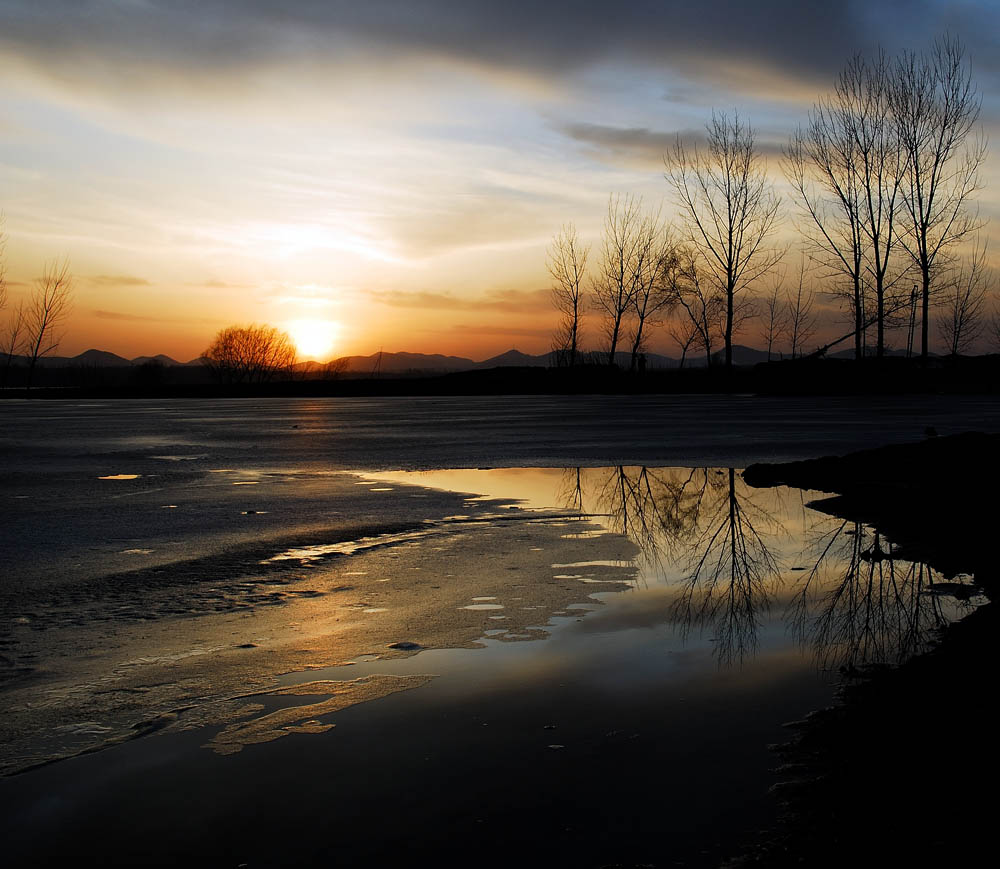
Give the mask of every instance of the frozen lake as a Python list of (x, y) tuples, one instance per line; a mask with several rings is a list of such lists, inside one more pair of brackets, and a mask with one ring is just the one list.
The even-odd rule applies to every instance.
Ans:
[(57, 757), (73, 757), (0, 781), (8, 853), (17, 861), (99, 852), (106, 863), (320, 864), (377, 865), (714, 865), (770, 819), (771, 744), (787, 737), (781, 725), (829, 702), (838, 668), (901, 659), (919, 649), (937, 626), (968, 611), (925, 566), (895, 559), (878, 529), (840, 521), (808, 506), (820, 493), (747, 488), (735, 467), (921, 438), (928, 425), (942, 433), (1000, 428), (998, 402), (982, 399), (514, 398), (4, 404), (2, 530), (6, 564), (0, 591), (5, 710), (0, 760), (8, 773)]

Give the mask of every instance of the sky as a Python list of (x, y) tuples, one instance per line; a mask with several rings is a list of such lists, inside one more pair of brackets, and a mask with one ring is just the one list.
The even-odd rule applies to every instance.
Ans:
[[(781, 147), (853, 53), (921, 48), (946, 32), (962, 39), (983, 97), (982, 128), (1000, 143), (1000, 5), (991, 0), (861, 0), (837, 3), (824, 0), (569, 2), (462, 0), (32, 0), (0, 0), (0, 207), (5, 217), (10, 296), (24, 296), (47, 262), (67, 257), (75, 280), (75, 302), (60, 351), (70, 355), (94, 346), (130, 357), (161, 352), (182, 360), (198, 356), (219, 329), (233, 323), (266, 322), (287, 329), (320, 357), (402, 350), (485, 358), (511, 348), (545, 353), (555, 321), (545, 263), (546, 246), (567, 220), (597, 247), (609, 193), (633, 193), (675, 215), (661, 157), (677, 135), (696, 139), (714, 110), (739, 110), (753, 125), (779, 192), (788, 194), (776, 160)], [(987, 183), (978, 200), (994, 250), (1000, 250), (1000, 150), (994, 146), (982, 171)], [(782, 235), (795, 249), (794, 208), (786, 195)], [(672, 352), (664, 335), (650, 349)], [(751, 325), (742, 343), (760, 344)], [(596, 325), (584, 327), (596, 345)]]

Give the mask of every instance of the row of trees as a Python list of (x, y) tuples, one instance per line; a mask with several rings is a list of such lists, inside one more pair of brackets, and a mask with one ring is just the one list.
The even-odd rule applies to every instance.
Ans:
[(841, 73), (831, 94), (819, 100), (783, 150), (781, 168), (793, 190), (804, 262), (795, 286), (785, 287), (780, 274), (789, 248), (774, 241), (781, 218), (780, 205), (751, 127), (740, 114), (713, 113), (704, 148), (685, 146), (679, 138), (666, 159), (665, 175), (680, 217), (675, 226), (631, 196), (611, 196), (595, 270), (586, 278), (589, 252), (572, 225), (564, 226), (548, 251), (555, 303), (562, 316), (553, 348), (572, 365), (579, 355), (582, 313), (589, 309), (598, 313), (609, 364), (626, 342), (634, 369), (652, 325), (671, 317), (671, 334), (685, 356), (696, 345), (711, 359), (713, 345), (723, 342), (726, 366), (731, 368), (733, 339), (754, 317), (762, 317), (762, 336), (770, 351), (782, 340), (798, 356), (817, 332), (810, 283), (820, 282), (824, 293), (840, 301), (851, 322), (851, 330), (822, 350), (853, 337), (856, 357), (864, 356), (867, 331), (874, 328), (876, 356), (885, 355), (887, 329), (909, 324), (912, 334), (919, 310), (921, 356), (928, 356), (931, 306), (945, 305), (939, 331), (952, 352), (962, 352), (982, 330), (988, 278), (985, 249), (976, 240), (973, 254), (963, 261), (961, 251), (982, 225), (973, 198), (981, 186), (979, 171), (986, 155), (986, 142), (976, 130), (981, 102), (959, 42), (945, 37), (926, 53), (905, 52), (892, 60), (882, 52), (872, 59), (856, 56)]
[(3, 367), (0, 377), (0, 386), (5, 385), (11, 368), (17, 361), (27, 365), (26, 384), (30, 389), (39, 360), (57, 349), (61, 341), (66, 320), (71, 310), (73, 295), (73, 280), (67, 260), (49, 262), (44, 267), (43, 274), (36, 279), (28, 295), (12, 305), (9, 297), (6, 267), (6, 236), (0, 222), (0, 329), (0, 363)]

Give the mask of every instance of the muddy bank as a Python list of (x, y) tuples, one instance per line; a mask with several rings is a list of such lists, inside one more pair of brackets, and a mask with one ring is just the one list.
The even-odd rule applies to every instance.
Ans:
[[(789, 725), (791, 740), (775, 748), (780, 762), (773, 791), (784, 812), (778, 827), (768, 832), (737, 864), (830, 866), (860, 861), (865, 865), (977, 865), (991, 840), (993, 803), (980, 795), (994, 781), (997, 768), (996, 735), (989, 706), (996, 677), (997, 604), (992, 601), (943, 631), (936, 648), (896, 668), (842, 669), (844, 681), (837, 704)], [(996, 458), (1000, 437), (972, 433), (785, 465), (754, 465), (743, 476), (754, 487), (785, 483), (838, 494), (813, 505), (831, 514), (879, 527), (903, 557), (928, 564), (950, 577), (971, 573), (991, 600), (996, 591), (992, 498), (998, 474)], [(951, 593), (948, 586), (927, 593)]]

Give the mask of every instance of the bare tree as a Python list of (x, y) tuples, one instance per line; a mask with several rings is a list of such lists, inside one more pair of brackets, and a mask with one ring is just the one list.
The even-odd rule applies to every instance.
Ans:
[(620, 194), (609, 197), (598, 274), (593, 283), (594, 304), (601, 314), (607, 349), (607, 363), (613, 366), (618, 345), (623, 336), (623, 327), (632, 308), (635, 292), (635, 260), (640, 240), (640, 229), (643, 221), (641, 198)]
[(953, 274), (945, 290), (942, 319), (938, 323), (939, 335), (946, 344), (951, 355), (966, 353), (982, 333), (986, 325), (986, 309), (989, 287), (992, 282), (986, 260), (987, 246), (985, 242), (981, 246), (977, 243), (970, 256)]
[(784, 153), (783, 170), (794, 191), (804, 218), (798, 228), (811, 258), (823, 266), (837, 288), (842, 282), (846, 292), (832, 291), (833, 296), (845, 295), (854, 323), (855, 358), (863, 357), (863, 334), (865, 326), (864, 235), (861, 224), (862, 192), (859, 151), (852, 130), (854, 121), (849, 106), (839, 91), (834, 97), (821, 100), (812, 107), (806, 127), (795, 132)]
[(294, 364), (296, 356), (294, 346), (288, 334), (272, 326), (252, 324), (248, 326), (231, 326), (220, 330), (213, 342), (203, 355), (207, 364), (221, 380), (231, 383), (259, 384), (279, 373), (288, 373)]
[(40, 359), (57, 349), (62, 338), (62, 328), (71, 308), (73, 285), (67, 260), (48, 262), (41, 276), (36, 281), (31, 295), (21, 312), (22, 347), (28, 363), (27, 388), (31, 388), (35, 369)]
[(697, 252), (691, 247), (678, 248), (679, 268), (674, 290), (677, 304), (683, 312), (682, 321), (686, 320), (695, 333), (697, 342), (704, 352), (707, 366), (711, 366), (715, 340), (722, 332), (721, 324), (726, 310), (726, 300), (717, 292), (706, 286), (702, 279)]
[(633, 271), (632, 320), (630, 370), (635, 372), (640, 354), (644, 350), (648, 327), (656, 323), (661, 314), (676, 304), (675, 288), (679, 278), (680, 262), (677, 246), (668, 227), (657, 213), (643, 215), (638, 226)]
[(991, 314), (987, 325), (989, 341), (994, 352), (1000, 351), (1000, 309), (995, 308)]
[(565, 359), (570, 367), (575, 366), (579, 350), (582, 314), (585, 306), (583, 283), (590, 247), (581, 244), (575, 226), (571, 223), (565, 225), (554, 238), (548, 250), (547, 268), (553, 280), (552, 293), (553, 302), (561, 317), (553, 342), (553, 350), (558, 361)]
[(853, 139), (860, 191), (859, 202), (859, 219), (865, 245), (866, 271), (872, 283), (875, 295), (876, 357), (883, 357), (885, 349), (885, 329), (893, 314), (906, 304), (895, 295), (896, 284), (906, 273), (895, 262), (900, 240), (896, 224), (908, 161), (893, 114), (893, 79), (890, 64), (884, 53), (880, 51), (874, 60), (868, 61), (859, 55), (850, 62), (838, 79), (834, 99), (845, 115), (848, 135)]
[(682, 315), (673, 319), (668, 327), (668, 334), (681, 351), (681, 355), (678, 367), (683, 369), (688, 352), (699, 336), (700, 331), (697, 322), (692, 319), (685, 310)]
[(762, 324), (761, 329), (761, 338), (766, 347), (768, 361), (771, 361), (774, 346), (784, 340), (789, 324), (786, 300), (782, 291), (783, 277), (779, 277), (771, 285), (771, 290), (761, 299), (760, 307)]
[(816, 318), (813, 312), (814, 296), (812, 290), (806, 288), (805, 283), (806, 267), (804, 257), (800, 264), (797, 285), (793, 291), (789, 291), (787, 299), (787, 334), (790, 344), (790, 350), (793, 360), (803, 355), (804, 346), (816, 335)]
[(768, 181), (763, 160), (756, 148), (754, 131), (735, 111), (731, 118), (724, 113), (714, 113), (708, 126), (707, 153), (694, 149), (689, 152), (678, 136), (667, 162), (666, 180), (671, 184), (684, 216), (688, 238), (698, 252), (705, 275), (726, 302), (724, 333), (726, 368), (732, 368), (732, 342), (738, 319), (737, 298), (752, 284), (764, 276), (780, 261), (783, 251), (767, 246), (779, 219), (779, 200)]
[(958, 242), (981, 225), (970, 201), (973, 194), (981, 188), (979, 170), (986, 157), (986, 142), (982, 135), (972, 136), (980, 114), (981, 97), (974, 85), (961, 42), (946, 36), (936, 42), (928, 53), (905, 52), (899, 59), (894, 70), (893, 105), (901, 150), (906, 160), (902, 199), (906, 227), (900, 238), (920, 274), (921, 330), (921, 357), (927, 360), (929, 313), (933, 281), (940, 262)]

